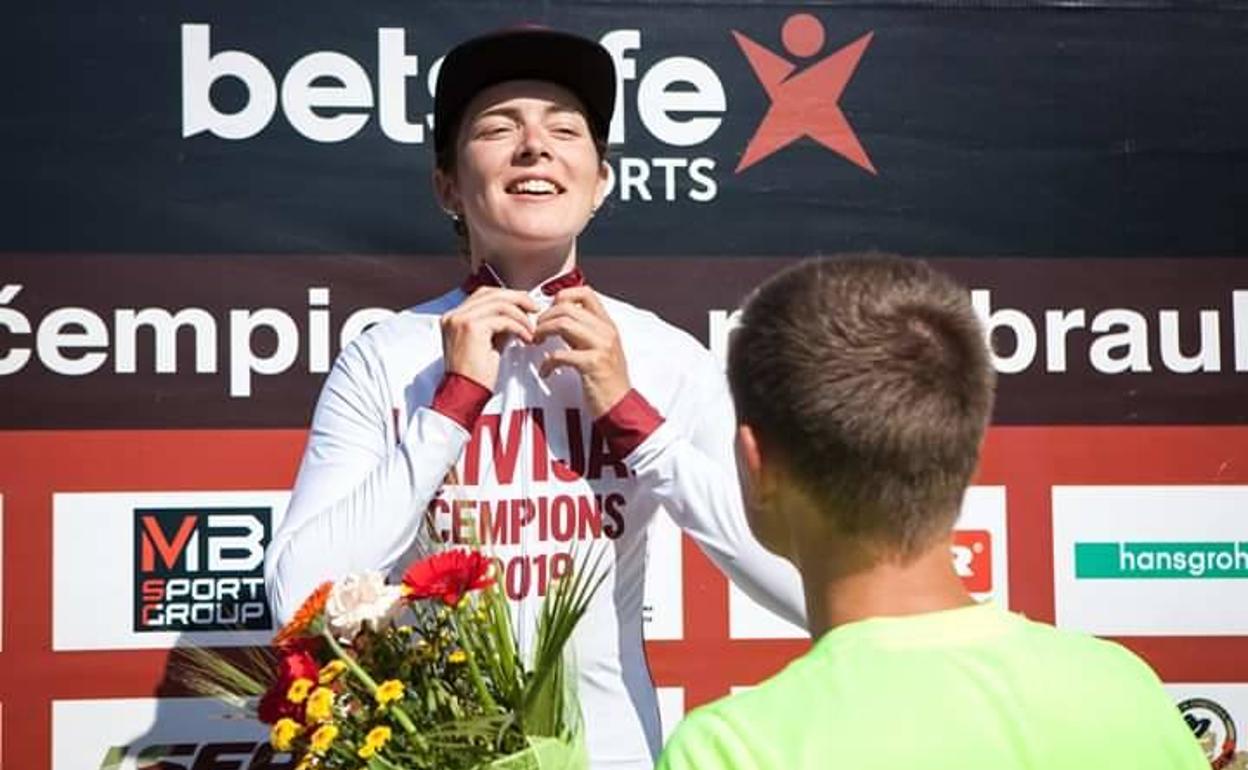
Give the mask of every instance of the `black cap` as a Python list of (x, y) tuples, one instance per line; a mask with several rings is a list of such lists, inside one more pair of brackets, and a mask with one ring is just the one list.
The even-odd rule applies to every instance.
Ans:
[(598, 42), (572, 34), (538, 26), (520, 26), (506, 29), (469, 40), (455, 47), (444, 58), (437, 80), (435, 102), (434, 146), (439, 156), (451, 141), (468, 104), (481, 91), (493, 85), (510, 80), (538, 80), (552, 82), (567, 89), (580, 99), (585, 108), (590, 130), (595, 139), (606, 141), (615, 100), (616, 80), (613, 59)]

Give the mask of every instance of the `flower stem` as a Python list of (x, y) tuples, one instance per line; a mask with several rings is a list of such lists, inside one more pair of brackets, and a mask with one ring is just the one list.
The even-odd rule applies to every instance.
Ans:
[(490, 712), (494, 712), (498, 710), (497, 704), (489, 692), (476, 660), (476, 654), (475, 649), (467, 649), (463, 642), (467, 640), (460, 623), (462, 609), (457, 608), (452, 618), (452, 623), (460, 640), (461, 645), (467, 656), (467, 664), (470, 678), (486, 709)]
[[(371, 675), (361, 667), (355, 659), (346, 652), (327, 629), (323, 629), (322, 634), (337, 657), (344, 662), (350, 672), (360, 680), (368, 689), (371, 694), (375, 696), (378, 690), (378, 685)], [(406, 713), (400, 708), (396, 706), (390, 706), (385, 709), (394, 716), (406, 733), (413, 736), (417, 734), (417, 728)]]

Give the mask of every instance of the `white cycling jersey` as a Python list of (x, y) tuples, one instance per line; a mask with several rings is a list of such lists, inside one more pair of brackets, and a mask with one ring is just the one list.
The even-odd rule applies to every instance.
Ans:
[[(287, 620), (319, 582), (375, 568), (396, 577), (434, 543), (480, 543), (499, 559), (498, 579), (513, 605), (520, 645), (528, 653), (540, 604), (550, 581), (570, 566), (572, 549), (584, 554), (591, 540), (600, 543), (612, 568), (573, 637), (591, 765), (597, 770), (650, 768), (662, 744), (657, 702), (643, 648), (642, 611), (648, 528), (661, 508), (750, 596), (792, 622), (805, 625), (804, 601), (797, 569), (757, 544), (744, 518), (733, 457), (734, 411), (717, 361), (695, 339), (652, 314), (606, 296), (600, 297), (619, 333), (633, 390), (606, 415), (593, 421), (583, 400), (579, 374), (568, 366), (544, 380), (537, 375), (544, 351), (565, 344), (553, 338), (533, 347), (513, 338), (504, 349), (494, 393), (464, 378), (445, 374), (439, 320), (491, 274), (479, 272), (464, 286), (376, 325), (343, 349), (323, 387), (287, 514), (275, 533), (266, 560), (266, 587), (278, 622)], [(544, 310), (558, 289), (584, 282), (579, 269), (534, 288), (530, 294)]]

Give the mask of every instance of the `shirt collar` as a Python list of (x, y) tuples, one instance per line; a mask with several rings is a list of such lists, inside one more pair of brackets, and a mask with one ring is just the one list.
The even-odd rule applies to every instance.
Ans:
[[(586, 285), (585, 276), (579, 267), (573, 267), (571, 270), (551, 278), (542, 283), (539, 288), (544, 295), (552, 297), (562, 290), (568, 288)], [(477, 271), (467, 277), (461, 287), (466, 294), (470, 294), (480, 287), (485, 286), (503, 287), (504, 283), (495, 270), (489, 264), (482, 264)]]

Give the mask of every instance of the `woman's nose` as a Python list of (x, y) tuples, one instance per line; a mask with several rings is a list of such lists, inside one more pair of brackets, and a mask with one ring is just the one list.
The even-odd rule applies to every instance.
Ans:
[(534, 159), (549, 155), (549, 150), (545, 133), (540, 126), (527, 125), (521, 128), (520, 141), (517, 148), (517, 157), (521, 159)]

